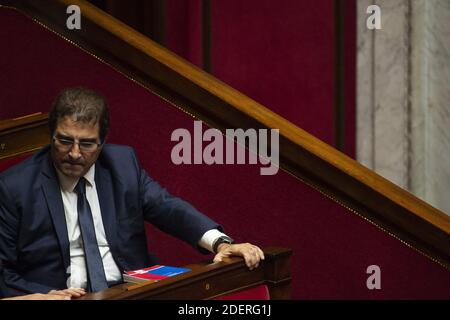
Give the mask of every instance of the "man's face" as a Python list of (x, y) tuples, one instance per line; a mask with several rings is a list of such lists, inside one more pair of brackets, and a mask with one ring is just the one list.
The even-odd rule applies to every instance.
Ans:
[[(65, 117), (58, 120), (51, 146), (51, 153), (52, 159), (56, 167), (66, 176), (74, 178), (82, 177), (96, 161), (101, 151), (101, 147), (94, 144), (100, 143), (99, 132), (99, 124), (88, 123), (84, 123), (80, 121), (76, 121), (71, 117)], [(70, 141), (76, 142), (71, 144)]]

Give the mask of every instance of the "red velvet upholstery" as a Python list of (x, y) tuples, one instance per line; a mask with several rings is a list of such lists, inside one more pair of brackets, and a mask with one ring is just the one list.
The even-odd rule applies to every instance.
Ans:
[[(211, 2), (211, 65), (212, 73), (221, 80), (233, 86), (282, 116), (328, 143), (333, 144), (336, 138), (335, 134), (334, 93), (336, 89), (334, 81), (335, 17), (335, 9), (331, 0), (285, 0), (281, 2), (270, 0), (228, 0)], [(166, 21), (166, 46), (177, 54), (198, 66), (202, 67), (202, 46), (207, 44), (202, 44), (202, 8), (200, 0), (167, 0)], [(345, 82), (344, 89), (345, 97), (344, 116), (344, 153), (355, 158), (355, 124), (356, 6), (356, 0), (344, 0), (344, 64)]]
[[(82, 85), (102, 92), (108, 99), (111, 111), (111, 131), (107, 141), (134, 146), (145, 169), (173, 194), (181, 196), (224, 226), (226, 231), (237, 241), (250, 241), (262, 246), (274, 245), (292, 248), (292, 298), (297, 299), (432, 299), (450, 299), (450, 272), (337, 203), (282, 170), (276, 176), (261, 176), (257, 165), (205, 165), (175, 166), (170, 159), (171, 148), (176, 144), (170, 141), (171, 134), (175, 128), (186, 128), (192, 131), (194, 119), (96, 59), (50, 32), (18, 12), (0, 7), (0, 38), (4, 44), (0, 61), (0, 118), (10, 118), (38, 111), (47, 112), (57, 92), (67, 86)], [(148, 242), (166, 265), (183, 265), (205, 258), (186, 245), (149, 227)], [(381, 268), (382, 290), (370, 290), (366, 287), (367, 267), (374, 264)], [(310, 101), (324, 101), (329, 107), (331, 86), (329, 80), (322, 94), (328, 97), (309, 96)], [(318, 135), (323, 128), (313, 128)], [(317, 116), (321, 115), (324, 110), (317, 110)], [(323, 120), (330, 123), (325, 115)]]
[(212, 46), (213, 74), (219, 78), (329, 144), (334, 144), (334, 87), (334, 59), (334, 9), (329, 0), (286, 0), (279, 2), (268, 0), (230, 0), (228, 1), (214, 1), (212, 8)]
[(202, 67), (202, 10), (201, 12), (202, 0), (196, 0), (183, 1), (177, 0), (166, 0), (166, 5), (165, 44), (169, 49), (197, 66)]
[(218, 298), (215, 300), (270, 300), (270, 297), (268, 287), (265, 285), (260, 285), (255, 287), (244, 290), (237, 292), (224, 296)]

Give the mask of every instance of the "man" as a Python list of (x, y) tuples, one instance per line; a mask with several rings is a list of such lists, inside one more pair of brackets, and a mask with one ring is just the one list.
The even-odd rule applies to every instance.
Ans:
[(250, 269), (257, 267), (264, 254), (258, 247), (250, 244), (232, 244), (232, 239), (221, 232), (221, 226), (199, 212), (190, 204), (170, 194), (142, 170), (132, 147), (105, 144), (109, 120), (107, 107), (104, 99), (94, 91), (82, 88), (70, 88), (62, 91), (56, 99), (49, 117), (51, 144), (20, 164), (0, 174), (0, 258), (4, 263), (5, 280), (9, 287), (26, 292), (43, 292), (70, 287), (81, 287), (93, 292), (102, 290), (114, 284), (122, 282), (122, 271), (146, 267), (157, 262), (148, 254), (144, 225), (145, 220), (164, 231), (190, 244), (202, 253), (215, 252), (215, 263), (230, 255), (242, 256)]

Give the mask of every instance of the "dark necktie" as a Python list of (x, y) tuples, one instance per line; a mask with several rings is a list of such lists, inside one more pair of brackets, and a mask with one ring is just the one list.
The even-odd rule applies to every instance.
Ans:
[(74, 191), (76, 192), (78, 196), (77, 203), (78, 217), (84, 248), (88, 279), (88, 290), (91, 292), (96, 292), (108, 288), (108, 286), (98, 245), (96, 237), (92, 214), (89, 204), (86, 197), (86, 181), (84, 177), (81, 177)]

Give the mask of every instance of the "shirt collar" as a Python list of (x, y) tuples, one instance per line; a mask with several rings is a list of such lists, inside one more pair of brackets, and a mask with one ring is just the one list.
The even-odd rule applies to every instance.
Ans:
[[(65, 191), (68, 191), (73, 192), (73, 191), (77, 184), (79, 180), (79, 178), (74, 178), (68, 177), (66, 176), (55, 167), (57, 173), (61, 188)], [(95, 162), (86, 173), (84, 176), (90, 186), (93, 186), (95, 182)]]

